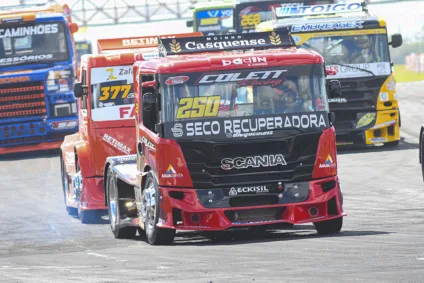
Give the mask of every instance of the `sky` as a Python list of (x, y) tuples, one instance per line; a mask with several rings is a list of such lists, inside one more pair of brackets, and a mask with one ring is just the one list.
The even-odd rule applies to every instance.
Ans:
[[(396, 33), (402, 33), (404, 38), (411, 38), (423, 31), (424, 23), (424, 1), (408, 1), (410, 2), (385, 4), (370, 4), (369, 9), (370, 13), (375, 14), (381, 18), (385, 19), (388, 27), (389, 34)], [(115, 25), (104, 27), (89, 27), (76, 34), (77, 39), (87, 39), (95, 40), (99, 38), (108, 38), (147, 35), (190, 32), (193, 31), (185, 26), (186, 20), (176, 20), (174, 21), (147, 23), (119, 25)], [(19, 4), (19, 0), (0, 0), (0, 5), (12, 5)], [(68, 0), (70, 5), (77, 1), (75, 0)], [(349, 3), (354, 1), (345, 1)]]

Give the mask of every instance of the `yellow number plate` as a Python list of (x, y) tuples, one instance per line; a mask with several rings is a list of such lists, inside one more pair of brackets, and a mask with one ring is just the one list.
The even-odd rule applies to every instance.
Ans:
[(221, 99), (220, 96), (207, 96), (203, 97), (194, 97), (182, 98), (179, 103), (179, 107), (177, 111), (176, 117), (177, 119), (192, 118), (212, 117), (216, 117), (218, 114)]
[(243, 28), (248, 27), (255, 27), (261, 22), (260, 19), (261, 18), (260, 14), (257, 13), (255, 14), (242, 15), (242, 17), (241, 24)]

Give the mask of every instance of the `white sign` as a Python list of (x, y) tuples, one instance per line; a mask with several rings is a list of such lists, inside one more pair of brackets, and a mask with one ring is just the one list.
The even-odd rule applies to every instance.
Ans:
[(95, 121), (104, 121), (123, 120), (134, 119), (135, 115), (135, 106), (133, 105), (120, 105), (116, 106), (113, 106), (94, 109), (92, 111), (92, 120)]
[(114, 81), (119, 81), (126, 80), (126, 84), (133, 84), (133, 70), (132, 65), (124, 65), (122, 66), (115, 66), (96, 68), (91, 69), (91, 83), (92, 85), (96, 84), (109, 82)]
[(12, 28), (0, 29), (0, 38), (9, 38), (20, 37), (37, 35), (52, 34), (58, 33), (59, 27), (58, 29), (58, 24), (39, 24), (37, 25), (30, 26), (24, 27), (20, 27)]
[(348, 64), (341, 66), (336, 64), (332, 65), (327, 65), (326, 68), (334, 72), (334, 75), (328, 75), (328, 78), (333, 79), (347, 78), (364, 77), (370, 77), (374, 75), (377, 76), (390, 75), (391, 70), (389, 62), (384, 62), (380, 63), (372, 63), (352, 64)]

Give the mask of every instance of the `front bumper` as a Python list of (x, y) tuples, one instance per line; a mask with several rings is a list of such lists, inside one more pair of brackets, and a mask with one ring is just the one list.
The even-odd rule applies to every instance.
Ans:
[(0, 154), (4, 154), (42, 150), (55, 149), (59, 148), (63, 141), (65, 136), (78, 131), (78, 120), (76, 116), (72, 116), (70, 117), (47, 119), (46, 122), (42, 121), (6, 124), (0, 125)]
[(357, 129), (348, 131), (338, 130), (336, 126), (336, 143), (338, 146), (351, 145), (369, 145), (382, 144), (399, 141), (400, 139), (399, 116), (399, 110), (395, 109), (393, 110), (377, 111), (376, 114), (375, 122), (369, 126), (361, 129)]
[[(228, 195), (223, 189), (201, 190), (170, 188), (159, 187), (160, 197), (160, 217), (157, 227), (181, 230), (201, 230), (205, 231), (222, 230), (234, 227), (242, 227), (285, 223), (299, 224), (323, 221), (345, 216), (342, 207), (342, 196), (337, 176), (318, 180), (296, 184), (297, 191), (292, 191), (285, 187), (280, 192), (272, 192), (265, 194), (248, 194), (241, 196)], [(274, 200), (274, 204), (264, 204), (267, 200)]]

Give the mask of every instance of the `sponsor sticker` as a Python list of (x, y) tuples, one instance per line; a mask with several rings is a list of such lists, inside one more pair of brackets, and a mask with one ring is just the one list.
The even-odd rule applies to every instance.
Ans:
[(220, 139), (244, 138), (266, 136), (274, 136), (283, 135), (282, 130), (286, 129), (315, 130), (327, 128), (329, 124), (328, 117), (325, 113), (319, 112), (311, 112), (300, 114), (292, 113), (271, 115), (267, 116), (245, 117), (236, 117), (226, 118), (222, 117), (205, 120), (198, 119), (179, 121), (181, 122), (165, 122), (165, 136), (169, 138), (211, 137)]
[(230, 197), (231, 196), (235, 196), (241, 194), (256, 194), (267, 193), (269, 192), (268, 188), (264, 185), (259, 185), (261, 186), (252, 186), (236, 187), (232, 187), (229, 192)]
[(361, 117), (357, 123), (356, 128), (360, 128), (368, 125), (373, 122), (376, 115), (376, 113), (368, 113)]
[(113, 137), (105, 133), (103, 136), (103, 140), (115, 148), (128, 155), (130, 154), (131, 150), (131, 148), (127, 146)]
[(58, 33), (59, 29), (59, 24), (55, 23), (57, 24), (40, 24), (29, 26), (10, 28), (4, 28), (0, 29), (0, 38), (10, 38), (21, 37), (39, 35), (49, 34), (53, 34)]
[(14, 77), (4, 78), (0, 78), (0, 84), (14, 83), (25, 82), (31, 81), (30, 77), (28, 76), (16, 76)]
[(26, 55), (17, 57), (5, 58), (1, 58), (0, 61), (0, 65), (6, 65), (15, 64), (28, 61), (37, 61), (50, 60), (54, 58), (53, 54), (42, 54), (38, 55)]
[(166, 85), (173, 85), (182, 84), (189, 80), (189, 77), (187, 76), (175, 76), (177, 77), (172, 77), (168, 78), (165, 82)]
[(388, 92), (383, 92), (379, 93), (379, 95), (380, 101), (384, 102), (389, 100), (389, 96)]
[(52, 129), (57, 130), (71, 129), (76, 127), (78, 123), (77, 121), (54, 121), (56, 122), (51, 122), (50, 125)]
[(345, 98), (336, 98), (330, 99), (329, 97), (328, 102), (331, 103), (347, 103), (347, 99)]
[(325, 69), (333, 71), (333, 74), (329, 74), (329, 77), (337, 79), (340, 78), (368, 77), (375, 75), (390, 75), (390, 63), (386, 62), (382, 63), (374, 63), (352, 64), (347, 64), (342, 66), (338, 65), (327, 65)]
[(298, 24), (292, 25), (291, 31), (294, 32), (307, 32), (312, 31), (327, 30), (348, 29), (361, 29), (363, 28), (362, 23), (363, 25), (364, 21), (344, 21), (344, 22), (322, 23), (312, 23)]
[(330, 154), (329, 153), (325, 161), (325, 162), (319, 165), (319, 168), (332, 168), (336, 167), (336, 165), (333, 161), (333, 159), (332, 159)]
[(280, 18), (285, 17), (292, 16), (296, 16), (320, 14), (342, 13), (351, 12), (358, 12), (362, 11), (362, 3), (347, 3), (345, 4), (339, 3), (337, 4), (313, 5), (309, 6), (289, 4), (282, 5), (278, 8), (276, 8), (276, 16)]
[(396, 120), (390, 120), (392, 121), (388, 121), (374, 126), (373, 129), (376, 129), (390, 126), (395, 124), (396, 122)]
[(255, 168), (262, 167), (271, 167), (279, 165), (287, 165), (287, 164), (282, 154), (277, 154), (273, 155), (253, 156), (246, 157), (226, 158), (221, 160), (221, 167), (223, 170), (242, 169), (251, 167)]
[(265, 66), (267, 65), (267, 61), (266, 57), (249, 57), (247, 58), (239, 58), (222, 60), (222, 62), (223, 66), (236, 65), (256, 66)]
[(176, 171), (170, 163), (166, 172), (167, 173), (162, 174), (162, 178), (182, 178), (183, 176), (183, 174), (181, 173), (177, 173)]
[(145, 137), (143, 136), (141, 140), (144, 145), (149, 148), (153, 150), (155, 150), (155, 145), (149, 140)]
[(379, 137), (380, 138), (370, 138), (369, 141), (375, 143), (380, 143), (387, 142), (388, 140), (387, 138), (383, 138)]

